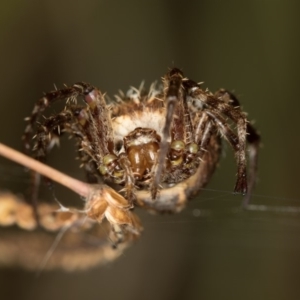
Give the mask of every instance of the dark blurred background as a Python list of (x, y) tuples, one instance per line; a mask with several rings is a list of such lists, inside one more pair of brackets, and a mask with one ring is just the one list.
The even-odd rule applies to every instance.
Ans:
[[(45, 91), (78, 81), (87, 81), (113, 96), (120, 89), (125, 90), (131, 85), (138, 86), (143, 79), (149, 84), (163, 75), (170, 66), (181, 67), (187, 76), (197, 81), (205, 81), (205, 85), (212, 91), (224, 86), (238, 95), (245, 109), (261, 133), (263, 142), (259, 162), (259, 181), (252, 200), (252, 204), (283, 208), (276, 213), (269, 211), (238, 211), (242, 197), (232, 195), (236, 171), (231, 149), (227, 146), (224, 156), (212, 181), (202, 195), (193, 200), (184, 212), (175, 216), (152, 216), (140, 211), (145, 230), (140, 240), (117, 261), (107, 266), (82, 273), (45, 272), (37, 279), (34, 273), (7, 269), (0, 270), (0, 299), (241, 299), (299, 299), (300, 254), (300, 214), (295, 212), (300, 205), (299, 180), (299, 98), (299, 2), (274, 0), (228, 1), (215, 0), (189, 1), (110, 1), (106, 0), (68, 1), (0, 1), (0, 141), (21, 150), (21, 137), (24, 127), (24, 118), (30, 114), (34, 103)], [(72, 158), (76, 151), (66, 143), (50, 157), (50, 164), (70, 174), (79, 174), (78, 165)], [(13, 175), (15, 165), (0, 158), (1, 188), (21, 192), (27, 187)], [(199, 211), (208, 212), (197, 217)]]

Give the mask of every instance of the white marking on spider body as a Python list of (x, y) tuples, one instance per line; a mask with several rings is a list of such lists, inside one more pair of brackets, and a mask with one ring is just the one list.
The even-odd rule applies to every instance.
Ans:
[(138, 127), (154, 129), (161, 137), (162, 135), (162, 130), (164, 126), (165, 122), (165, 116), (163, 113), (155, 111), (150, 112), (148, 111), (144, 111), (136, 114), (118, 116), (120, 117), (113, 118), (112, 125), (114, 133), (114, 138), (115, 142), (119, 141), (123, 141), (123, 138)]

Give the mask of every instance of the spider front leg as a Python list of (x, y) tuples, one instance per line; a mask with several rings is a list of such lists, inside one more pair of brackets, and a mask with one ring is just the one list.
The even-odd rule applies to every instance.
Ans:
[(165, 167), (165, 161), (169, 148), (169, 143), (170, 131), (172, 126), (172, 122), (175, 109), (182, 96), (181, 86), (183, 77), (183, 73), (178, 69), (174, 68), (165, 76), (164, 81), (165, 86), (166, 112), (165, 124), (162, 133), (162, 138), (160, 144), (160, 148), (157, 160), (153, 168), (153, 180), (151, 188), (151, 195), (153, 200), (156, 198), (159, 184), (162, 176), (163, 171)]
[(99, 90), (95, 89), (90, 89), (86, 95), (85, 100), (88, 105), (88, 109), (86, 111), (86, 116), (83, 116), (81, 122), (85, 138), (82, 142), (82, 151), (89, 153), (101, 174), (108, 179), (109, 179), (118, 184), (125, 184), (125, 188), (123, 190), (131, 208), (135, 199), (135, 183), (133, 174), (127, 156), (122, 154), (118, 156), (114, 153), (115, 147), (113, 139), (113, 132), (111, 122), (109, 109), (106, 104), (103, 96)]

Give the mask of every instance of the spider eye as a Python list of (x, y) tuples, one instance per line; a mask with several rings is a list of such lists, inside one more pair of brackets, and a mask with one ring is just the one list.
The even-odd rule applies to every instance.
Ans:
[(184, 142), (179, 140), (176, 140), (171, 143), (169, 157), (170, 157), (171, 163), (174, 166), (178, 166), (182, 164), (183, 160), (183, 152), (185, 148), (185, 146)]
[(192, 154), (196, 154), (198, 152), (199, 148), (197, 144), (195, 143), (191, 143), (189, 144), (188, 144), (186, 148), (187, 152), (191, 153)]
[(194, 159), (196, 154), (198, 153), (199, 147), (196, 143), (191, 143), (187, 145), (186, 148), (185, 163), (187, 164), (191, 163)]
[(174, 140), (171, 144), (170, 148), (176, 151), (182, 151), (185, 147), (185, 145), (183, 141), (177, 140), (175, 142)]

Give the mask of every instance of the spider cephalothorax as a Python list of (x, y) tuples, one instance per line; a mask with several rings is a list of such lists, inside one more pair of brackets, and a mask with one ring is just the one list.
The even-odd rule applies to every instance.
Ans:
[[(130, 211), (133, 206), (140, 206), (156, 212), (181, 210), (189, 198), (200, 190), (209, 180), (217, 164), (221, 147), (222, 136), (233, 148), (237, 162), (237, 178), (234, 190), (235, 192), (249, 195), (254, 184), (259, 142), (259, 136), (254, 128), (250, 125), (235, 96), (226, 90), (221, 90), (214, 94), (201, 88), (199, 84), (185, 77), (179, 69), (173, 68), (163, 77), (163, 84), (160, 88), (153, 84), (147, 92), (142, 85), (139, 89), (131, 88), (126, 95), (122, 94), (118, 95), (115, 101), (108, 100), (97, 88), (82, 82), (66, 88), (47, 93), (37, 103), (30, 117), (23, 138), (27, 151), (31, 150), (30, 139), (36, 123), (37, 125), (33, 156), (40, 160), (44, 160), (47, 154), (63, 133), (67, 133), (76, 138), (79, 156), (86, 171), (89, 182), (96, 183), (102, 178), (115, 189), (120, 186), (114, 193), (102, 184), (100, 189), (107, 192), (100, 195), (102, 205), (96, 197), (87, 204), (88, 216), (101, 221), (104, 215), (112, 225), (115, 232), (125, 230), (138, 234), (140, 228)], [(44, 119), (41, 124), (36, 122), (45, 109), (57, 100), (66, 100), (66, 107), (59, 113)], [(247, 184), (247, 173), (246, 154), (247, 142), (249, 147), (250, 155), (249, 167), (250, 175)], [(80, 96), (85, 102), (81, 105), (76, 102)], [(237, 125), (235, 130), (232, 125)]]

